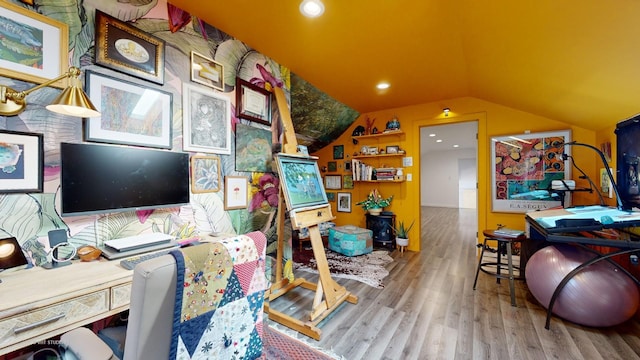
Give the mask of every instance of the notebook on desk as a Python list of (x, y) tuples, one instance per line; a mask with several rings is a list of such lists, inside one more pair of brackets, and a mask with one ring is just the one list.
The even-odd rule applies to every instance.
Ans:
[(503, 235), (516, 237), (519, 236), (524, 235), (524, 231), (523, 230), (519, 230), (507, 228), (500, 228), (493, 231), (495, 232), (493, 233)]

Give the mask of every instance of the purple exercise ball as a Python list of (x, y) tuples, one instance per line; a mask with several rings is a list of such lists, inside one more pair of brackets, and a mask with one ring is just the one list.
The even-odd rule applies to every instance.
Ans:
[[(621, 271), (605, 260), (602, 260), (585, 268), (575, 275), (565, 286), (556, 299), (551, 313), (578, 324), (595, 327), (603, 327), (617, 325), (631, 318), (638, 308), (640, 295), (637, 287), (634, 281)], [(561, 244), (546, 247), (533, 254), (526, 265), (525, 275), (528, 288), (533, 296), (547, 309), (552, 296), (557, 286), (567, 274), (577, 267), (595, 256), (586, 250), (572, 245)]]

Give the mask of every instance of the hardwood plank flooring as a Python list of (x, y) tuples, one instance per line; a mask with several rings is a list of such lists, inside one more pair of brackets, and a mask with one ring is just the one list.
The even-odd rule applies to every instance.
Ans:
[[(385, 289), (377, 289), (353, 280), (335, 279), (360, 298), (357, 304), (344, 303), (318, 326), (323, 332), (319, 342), (267, 320), (270, 326), (275, 326), (312, 345), (329, 350), (348, 360), (367, 359), (533, 359), (640, 359), (640, 325), (635, 319), (611, 328), (588, 328), (553, 317), (549, 331), (544, 328), (546, 312), (528, 291), (525, 282), (516, 281), (516, 307), (511, 306), (507, 280), (497, 285), (495, 277), (480, 273), (476, 290), (472, 290), (477, 260), (475, 212), (473, 210), (423, 207), (422, 212), (422, 249), (421, 253), (405, 252), (402, 257), (396, 250), (391, 254), (395, 261), (387, 266), (390, 273), (385, 280)], [(300, 319), (307, 315), (312, 306), (313, 292), (303, 289), (296, 289), (271, 303), (271, 307)], [(304, 273), (306, 280), (317, 282), (317, 276)]]

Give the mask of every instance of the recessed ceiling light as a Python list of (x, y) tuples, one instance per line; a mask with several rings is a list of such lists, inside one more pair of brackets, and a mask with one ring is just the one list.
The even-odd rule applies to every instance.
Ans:
[(429, 133), (429, 137), (434, 137), (437, 135), (435, 133), (431, 133), (430, 135)]
[(453, 146), (454, 148), (458, 148), (460, 146), (458, 144), (454, 144)]
[(435, 141), (438, 143), (440, 143), (444, 140), (439, 139)]
[(390, 86), (390, 84), (385, 82), (381, 82), (376, 85), (377, 89), (384, 90), (384, 89), (388, 89)]
[(300, 5), (299, 9), (304, 16), (312, 18), (322, 15), (324, 11), (324, 7), (323, 3), (319, 0), (303, 0)]

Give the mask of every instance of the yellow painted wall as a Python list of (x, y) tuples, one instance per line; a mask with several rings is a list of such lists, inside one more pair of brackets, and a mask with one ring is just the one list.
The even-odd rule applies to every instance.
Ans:
[[(612, 170), (615, 179), (616, 176), (617, 162), (616, 140), (616, 136), (614, 132), (616, 126), (614, 125), (596, 132), (596, 140), (593, 145), (600, 148), (601, 144), (608, 142), (611, 144), (611, 158), (607, 160)], [(612, 206), (616, 206), (617, 204), (614, 194), (614, 198), (604, 198), (606, 204)], [(598, 169), (605, 168), (600, 161), (597, 164)], [(599, 185), (599, 181), (597, 184)]]
[[(365, 126), (365, 118), (376, 119), (374, 126), (383, 131), (387, 122), (396, 114), (401, 124), (401, 129), (406, 133), (399, 139), (380, 140), (380, 146), (397, 144), (413, 158), (413, 166), (405, 169), (405, 173), (411, 173), (414, 181), (401, 183), (356, 183), (353, 190), (338, 190), (352, 193), (352, 213), (337, 212), (336, 203), (332, 203), (333, 213), (337, 225), (353, 224), (365, 228), (364, 210), (354, 204), (364, 199), (371, 189), (378, 188), (384, 197), (394, 195), (394, 199), (390, 207), (386, 209), (395, 213), (398, 220), (410, 221), (420, 217), (420, 176), (419, 172), (420, 156), (419, 152), (420, 134), (419, 127), (478, 120), (478, 231), (488, 228), (495, 228), (497, 224), (503, 224), (509, 227), (523, 229), (525, 225), (524, 214), (502, 213), (491, 212), (490, 169), (490, 137), (495, 136), (522, 134), (526, 131), (536, 132), (571, 129), (573, 140), (596, 145), (596, 132), (510, 108), (476, 98), (464, 97), (412, 106), (362, 114), (351, 127), (332, 143), (312, 155), (319, 156), (319, 167), (326, 166), (328, 161), (333, 161), (333, 145), (344, 145), (345, 159), (337, 160), (339, 165), (351, 159), (351, 155), (370, 142), (353, 145), (351, 135), (354, 128), (359, 125)], [(590, 149), (579, 147), (572, 147), (572, 154), (579, 166), (595, 181), (600, 158)], [(583, 193), (574, 193), (572, 205), (598, 203), (596, 194)], [(420, 251), (419, 235), (421, 231), (419, 224), (413, 228), (410, 234), (409, 250)], [(574, 169), (572, 177), (576, 180), (577, 187), (588, 187), (586, 181), (577, 179), (577, 173)], [(341, 165), (334, 174), (348, 174)], [(445, 106), (451, 109), (449, 116), (445, 117), (442, 110)], [(607, 131), (603, 131), (600, 136), (604, 137)], [(385, 161), (389, 164), (396, 160)]]

